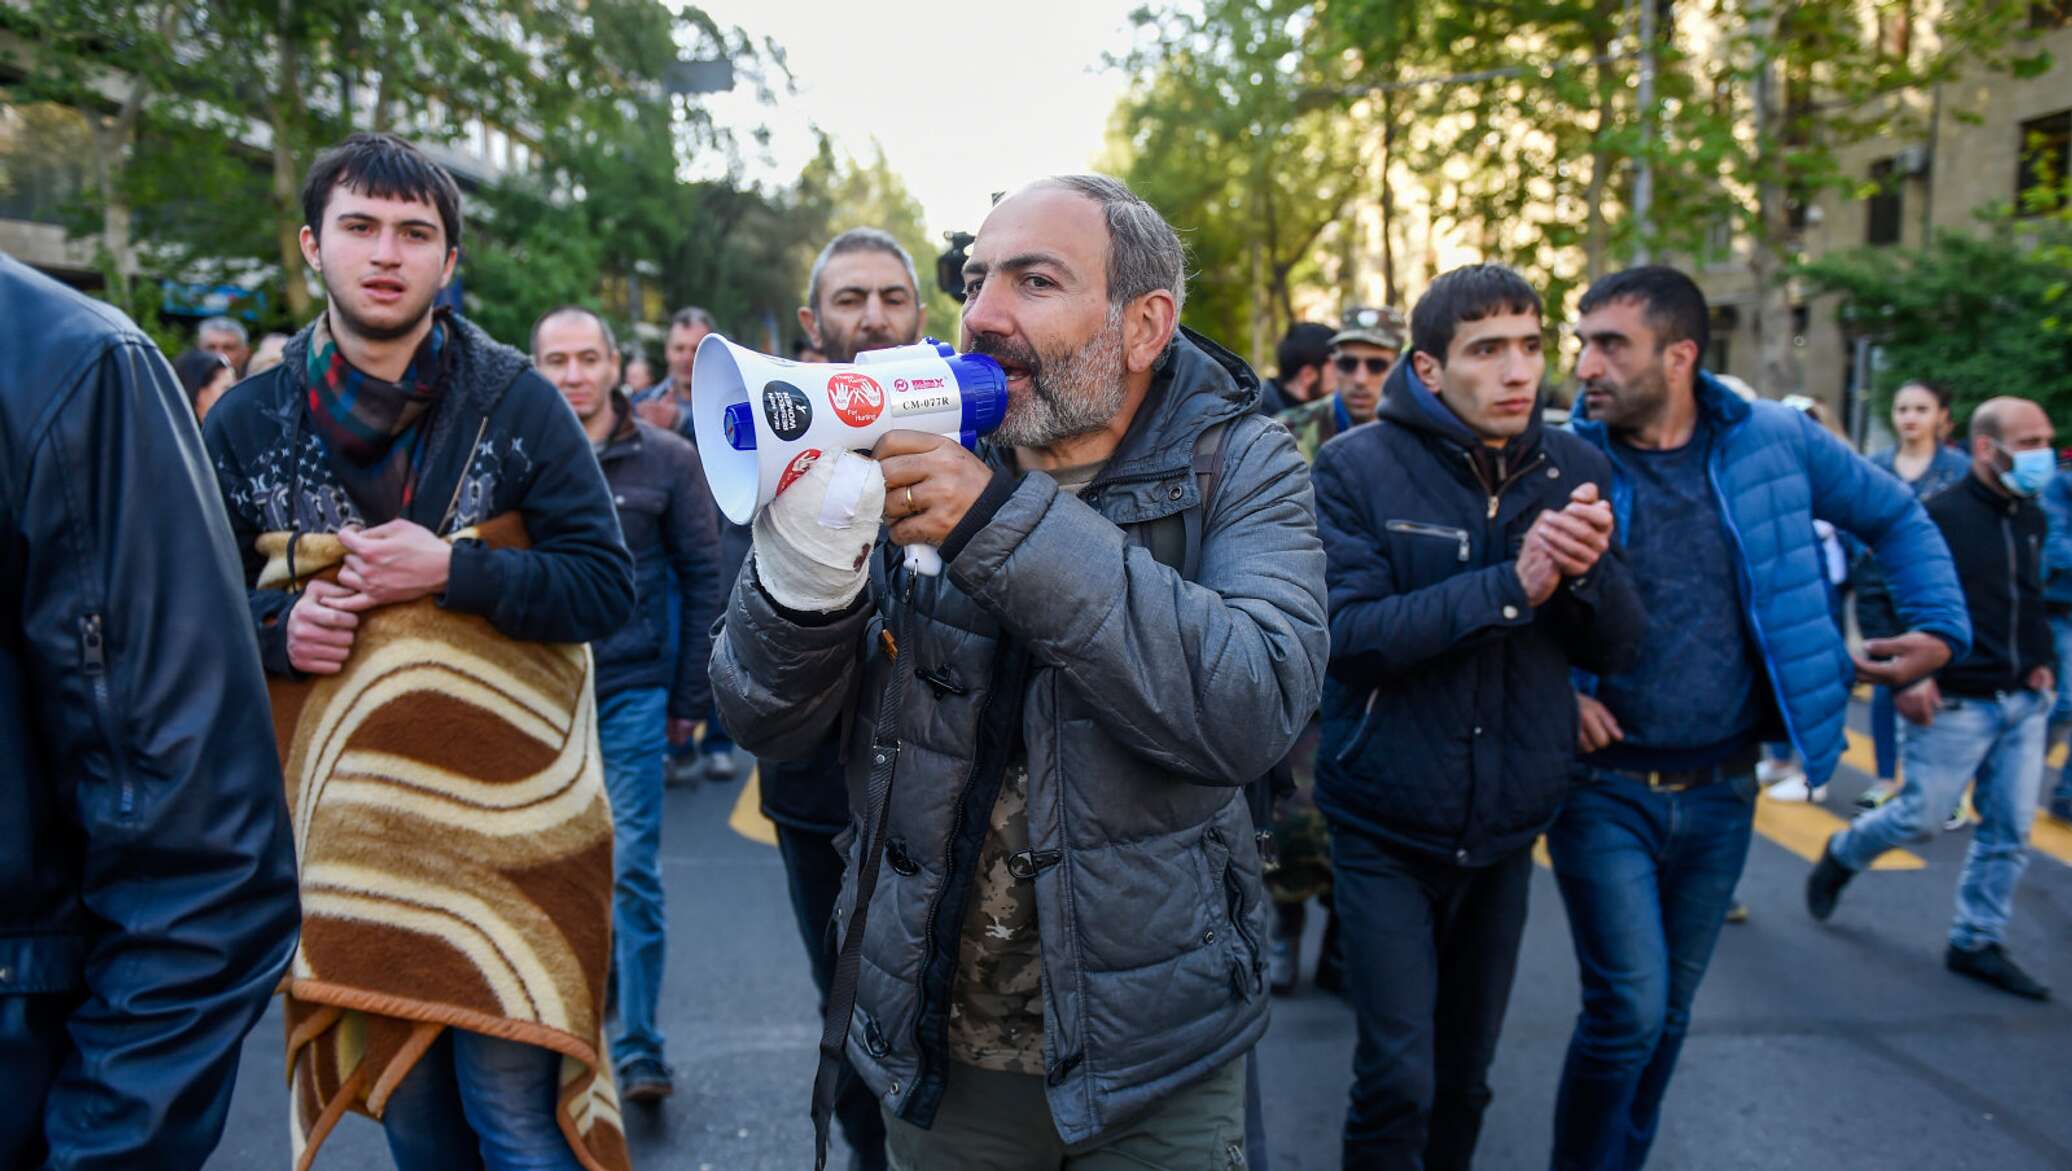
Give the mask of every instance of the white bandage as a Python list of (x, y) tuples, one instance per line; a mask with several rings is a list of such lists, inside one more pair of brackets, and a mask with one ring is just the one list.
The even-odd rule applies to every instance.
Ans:
[(882, 521), (884, 502), (883, 474), (875, 461), (843, 451), (831, 459), (822, 458), (757, 516), (752, 527), (757, 578), (773, 600), (788, 609), (806, 612), (833, 612), (847, 607), (862, 590), (868, 575), (869, 556)]

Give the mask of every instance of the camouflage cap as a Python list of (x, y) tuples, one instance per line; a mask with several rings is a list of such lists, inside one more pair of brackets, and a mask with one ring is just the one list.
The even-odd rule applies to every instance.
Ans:
[(1348, 343), (1363, 343), (1399, 352), (1404, 348), (1408, 334), (1407, 324), (1400, 311), (1389, 307), (1355, 307), (1345, 311), (1342, 329), (1332, 337), (1329, 344), (1333, 348)]

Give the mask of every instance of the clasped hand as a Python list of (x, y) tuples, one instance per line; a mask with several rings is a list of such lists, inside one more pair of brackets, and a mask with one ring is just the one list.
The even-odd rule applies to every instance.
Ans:
[(453, 547), (418, 524), (399, 519), (368, 530), (342, 530), (336, 535), (348, 552), (335, 582), (311, 580), (291, 610), (287, 622), (287, 649), (291, 666), (305, 674), (337, 674), (351, 652), (361, 614), (372, 608), (416, 600), (443, 591), (448, 580)]
[(1548, 601), (1563, 578), (1580, 578), (1589, 572), (1609, 548), (1615, 524), (1609, 502), (1602, 500), (1594, 483), (1584, 483), (1571, 492), (1570, 502), (1559, 511), (1542, 511), (1527, 533), (1516, 562), (1516, 570), (1531, 605), (1536, 607)]

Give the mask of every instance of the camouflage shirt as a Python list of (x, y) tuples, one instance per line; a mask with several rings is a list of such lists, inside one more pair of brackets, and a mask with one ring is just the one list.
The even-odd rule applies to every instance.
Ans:
[(965, 913), (949, 1019), (949, 1047), (953, 1058), (988, 1070), (1026, 1074), (1043, 1074), (1043, 1010), (1040, 945), (1033, 884), (1010, 875), (1009, 858), (1030, 847), (1027, 814), (1028, 772), (1026, 760), (1018, 760), (1008, 769), (990, 819)]
[[(1009, 858), (1031, 847), (1027, 816), (1028, 772), (1026, 759), (1018, 756), (1008, 769), (989, 821), (961, 930), (958, 965), (950, 1008), (949, 1045), (953, 1058), (988, 1070), (1027, 1074), (1044, 1074), (1041, 951), (1033, 884), (1009, 874)], [(1104, 463), (1047, 470), (1062, 492), (1076, 496), (1096, 478)]]
[(1277, 420), (1289, 429), (1304, 460), (1313, 464), (1318, 449), (1340, 432), (1336, 395), (1290, 408), (1276, 416)]

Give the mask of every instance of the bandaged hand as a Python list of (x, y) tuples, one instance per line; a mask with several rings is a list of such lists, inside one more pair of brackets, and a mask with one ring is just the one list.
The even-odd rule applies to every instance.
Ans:
[(755, 518), (753, 526), (753, 552), (758, 580), (772, 599), (787, 609), (804, 612), (836, 612), (850, 605), (864, 588), (871, 554), (882, 522), (885, 493), (883, 474), (875, 461), (843, 451), (832, 458), (820, 459)]

